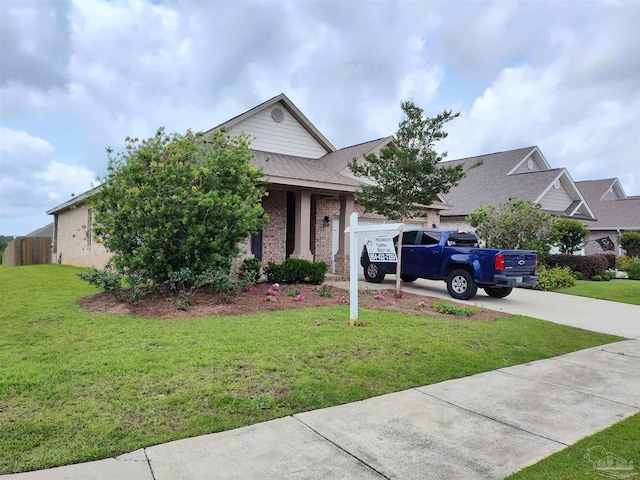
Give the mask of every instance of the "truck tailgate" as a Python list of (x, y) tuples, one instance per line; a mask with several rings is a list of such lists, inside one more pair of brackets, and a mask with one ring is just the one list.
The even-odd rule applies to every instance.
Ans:
[(535, 252), (528, 251), (508, 250), (504, 251), (505, 262), (504, 273), (508, 275), (526, 275), (535, 273), (537, 256)]

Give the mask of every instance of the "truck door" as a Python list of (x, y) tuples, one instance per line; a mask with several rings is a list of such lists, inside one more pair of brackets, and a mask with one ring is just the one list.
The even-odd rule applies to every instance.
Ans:
[[(413, 263), (413, 258), (415, 245), (419, 232), (417, 231), (405, 231), (403, 234), (402, 268), (402, 273), (413, 275), (418, 275), (415, 271), (415, 266)], [(394, 237), (394, 242), (397, 250), (398, 236)]]
[[(406, 272), (424, 278), (435, 278), (438, 274), (440, 268), (442, 248), (439, 244), (441, 239), (441, 232), (427, 231), (422, 231), (411, 251), (407, 256), (407, 264), (403, 259), (403, 268), (406, 264)], [(407, 251), (407, 246), (403, 251), (403, 256)]]

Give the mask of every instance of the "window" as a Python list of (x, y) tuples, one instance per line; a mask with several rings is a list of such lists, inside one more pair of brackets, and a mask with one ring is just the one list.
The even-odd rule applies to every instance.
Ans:
[(86, 232), (87, 246), (91, 246), (92, 242), (92, 210), (93, 209), (89, 208), (87, 214), (87, 223)]
[(437, 232), (432, 232), (424, 231), (421, 240), (421, 245), (431, 246), (440, 244), (439, 243), (441, 238), (441, 233)]
[[(403, 232), (403, 245), (415, 245), (418, 233), (418, 231), (405, 231), (407, 232)], [(398, 236), (394, 237), (394, 244), (397, 245), (398, 240)]]

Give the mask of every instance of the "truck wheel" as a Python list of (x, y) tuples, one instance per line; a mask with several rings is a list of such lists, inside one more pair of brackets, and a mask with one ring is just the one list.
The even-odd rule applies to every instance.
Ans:
[(488, 296), (495, 298), (503, 298), (507, 296), (511, 293), (513, 289), (510, 287), (484, 287), (484, 289)]
[(476, 295), (478, 287), (472, 276), (467, 270), (461, 269), (456, 269), (450, 273), (446, 280), (447, 284), (447, 289), (450, 296), (456, 299), (463, 300), (468, 300)]
[(400, 275), (400, 276), (403, 281), (407, 283), (411, 283), (415, 281), (418, 277), (413, 275), (403, 274)]
[(364, 269), (364, 276), (366, 281), (372, 283), (381, 283), (385, 277), (385, 274), (379, 266), (375, 263), (369, 263)]

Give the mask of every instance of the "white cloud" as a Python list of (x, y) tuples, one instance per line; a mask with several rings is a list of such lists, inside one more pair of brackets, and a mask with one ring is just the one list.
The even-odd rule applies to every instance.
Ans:
[(31, 135), (27, 132), (0, 127), (0, 155), (2, 176), (0, 180), (0, 194), (2, 230), (4, 234), (23, 234), (45, 225), (52, 220), (44, 212), (54, 206), (53, 202), (58, 202), (70, 198), (71, 194), (85, 192), (97, 175), (83, 166), (66, 164), (54, 160), (55, 150), (48, 141)]
[(11, 169), (11, 178), (33, 183), (24, 189), (46, 200), (46, 209), (82, 190), (80, 185), (65, 183), (65, 175), (85, 182), (89, 172), (105, 173), (107, 162), (104, 147), (122, 148), (124, 136), (149, 137), (162, 124), (170, 131), (208, 129), (284, 91), (335, 146), (341, 147), (394, 133), (401, 115), (399, 100), (412, 99), (430, 115), (450, 106), (463, 112), (459, 119), (447, 125), (450, 135), (446, 142), (452, 158), (538, 144), (554, 166), (567, 166), (574, 178), (618, 176), (629, 193), (640, 194), (640, 134), (640, 35), (640, 2), (549, 2), (323, 2), (319, 1), (155, 2), (148, 0), (80, 0), (69, 2), (0, 2), (1, 125), (12, 132), (23, 153), (20, 162), (3, 163), (3, 176)]

